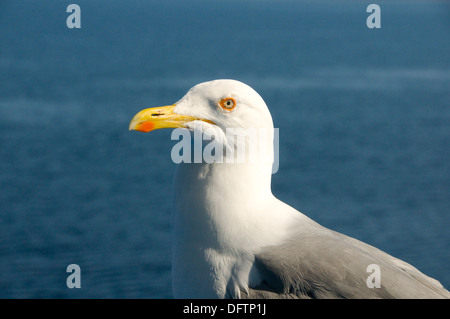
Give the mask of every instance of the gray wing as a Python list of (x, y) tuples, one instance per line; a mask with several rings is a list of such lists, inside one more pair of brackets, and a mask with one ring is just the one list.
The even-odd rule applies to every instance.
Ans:
[[(355, 239), (322, 227), (318, 225), (307, 232), (302, 232), (295, 235), (288, 241), (278, 246), (268, 247), (255, 256), (254, 269), (261, 277), (260, 285), (250, 288), (247, 294), (242, 293), (240, 297), (249, 298), (403, 298), (450, 298), (450, 293), (437, 281), (425, 275), (409, 264), (391, 256), (376, 248)], [(368, 288), (367, 280), (371, 273), (367, 271), (367, 267), (372, 264), (379, 265), (380, 288)]]

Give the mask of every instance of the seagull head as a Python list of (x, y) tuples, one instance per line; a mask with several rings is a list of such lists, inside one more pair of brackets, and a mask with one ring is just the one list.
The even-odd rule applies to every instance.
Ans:
[(204, 140), (214, 140), (215, 144), (223, 150), (211, 162), (244, 163), (251, 163), (270, 164), (271, 168), (274, 160), (274, 129), (271, 115), (262, 97), (251, 87), (241, 82), (234, 80), (215, 80), (198, 84), (190, 89), (179, 101), (171, 105), (145, 109), (136, 114), (131, 121), (128, 129), (144, 132), (165, 128), (182, 128), (194, 132), (200, 131)]
[(192, 87), (183, 98), (174, 104), (166, 106), (145, 109), (137, 113), (130, 122), (129, 129), (143, 132), (147, 132), (164, 128), (185, 128), (192, 131), (196, 127), (206, 131), (210, 129), (217, 131), (219, 129), (225, 133), (227, 128), (239, 129), (260, 128), (265, 128), (269, 130), (273, 130), (273, 122), (269, 111), (264, 101), (258, 93), (249, 86), (241, 82), (234, 80), (213, 80), (215, 81), (204, 82)]

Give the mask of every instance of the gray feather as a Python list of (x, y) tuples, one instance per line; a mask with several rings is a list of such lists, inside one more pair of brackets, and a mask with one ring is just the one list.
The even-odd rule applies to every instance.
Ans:
[[(374, 247), (352, 238), (317, 225), (313, 227), (307, 227), (308, 231), (299, 231), (287, 241), (280, 245), (267, 247), (255, 256), (253, 271), (257, 271), (263, 280), (256, 287), (250, 287), (248, 294), (243, 293), (240, 297), (255, 298), (403, 298), (450, 298), (450, 293), (437, 281), (425, 275), (412, 266)], [(370, 274), (367, 270), (369, 264), (377, 264), (380, 268), (381, 288), (368, 288), (367, 279)]]

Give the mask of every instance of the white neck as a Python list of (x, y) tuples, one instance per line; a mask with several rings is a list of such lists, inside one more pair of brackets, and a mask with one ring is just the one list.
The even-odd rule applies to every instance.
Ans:
[[(175, 184), (182, 186), (178, 189), (174, 189), (175, 203), (175, 218), (183, 221), (184, 231), (192, 232), (193, 238), (198, 239), (200, 244), (206, 242), (216, 248), (232, 247), (239, 236), (245, 236), (246, 232), (240, 233), (238, 228), (248, 222), (253, 222), (253, 218), (262, 217), (257, 215), (256, 208), (272, 197), (270, 186), (271, 178), (271, 168), (267, 165), (241, 163), (240, 164), (214, 163), (216, 164), (180, 164), (175, 175)], [(230, 235), (230, 229), (236, 233)]]
[[(253, 164), (246, 163), (238, 164), (180, 164), (177, 170), (175, 184), (179, 188), (174, 190), (175, 201), (173, 224), (173, 284), (175, 296), (180, 297), (198, 296), (204, 298), (223, 297), (229, 292), (231, 280), (232, 290), (246, 289), (249, 279), (249, 273), (253, 260), (253, 254), (262, 247), (279, 242), (289, 224), (290, 215), (270, 209), (278, 200), (272, 195), (270, 187), (271, 177), (271, 163)], [(214, 268), (214, 277), (210, 274)]]

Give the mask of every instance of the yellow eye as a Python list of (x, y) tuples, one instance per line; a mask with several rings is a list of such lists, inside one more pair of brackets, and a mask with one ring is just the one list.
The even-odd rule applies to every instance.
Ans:
[(229, 111), (233, 110), (236, 105), (236, 102), (234, 98), (229, 98), (231, 97), (223, 99), (219, 103), (221, 107), (226, 110)]

